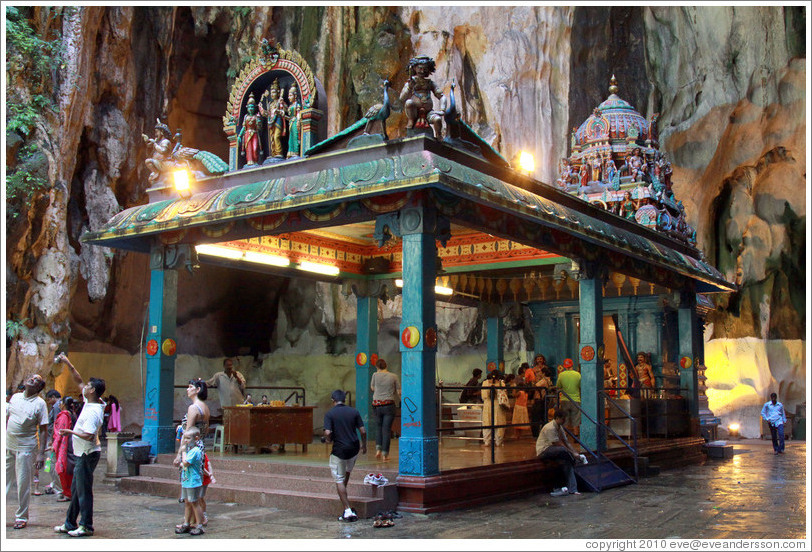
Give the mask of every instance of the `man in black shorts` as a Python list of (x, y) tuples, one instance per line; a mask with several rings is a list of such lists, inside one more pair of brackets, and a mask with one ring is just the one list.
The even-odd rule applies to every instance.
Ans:
[[(344, 512), (339, 521), (357, 521), (357, 515), (351, 508), (347, 493), (347, 484), (359, 452), (365, 455), (367, 451), (366, 432), (360, 413), (354, 408), (344, 404), (345, 394), (343, 390), (334, 390), (331, 396), (333, 408), (326, 413), (324, 419), (324, 435), (322, 440), (327, 443), (333, 442), (332, 453), (329, 460), (329, 465), (335, 480), (338, 494), (344, 508)], [(360, 443), (356, 430), (360, 431), (361, 438)]]

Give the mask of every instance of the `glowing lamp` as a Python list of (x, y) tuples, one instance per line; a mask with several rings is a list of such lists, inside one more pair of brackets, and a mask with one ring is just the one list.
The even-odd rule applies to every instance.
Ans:
[(181, 198), (188, 199), (191, 195), (191, 189), (190, 185), (191, 177), (188, 170), (184, 169), (180, 169), (173, 172), (175, 190), (177, 191)]
[(728, 425), (729, 438), (738, 438), (739, 436), (740, 424), (738, 423), (732, 423)]
[(521, 151), (519, 155), (519, 166), (522, 171), (529, 173), (533, 173), (535, 170), (535, 164), (533, 155), (530, 153), (525, 151)]
[(395, 282), (396, 287), (401, 288), (403, 287), (403, 280), (401, 279), (396, 279)]
[(195, 245), (196, 252), (200, 254), (225, 258), (235, 260), (243, 258), (243, 253), (241, 250), (212, 244)]
[(334, 276), (338, 275), (340, 273), (340, 269), (335, 266), (317, 263), (315, 263), (308, 261), (302, 261), (298, 266), (299, 269), (306, 271), (325, 275)]
[(435, 285), (434, 289), (436, 294), (449, 296), (453, 294), (453, 289), (445, 286)]
[(258, 252), (252, 251), (245, 251), (243, 257), (245, 261), (279, 267), (286, 267), (290, 265), (290, 260), (286, 257)]

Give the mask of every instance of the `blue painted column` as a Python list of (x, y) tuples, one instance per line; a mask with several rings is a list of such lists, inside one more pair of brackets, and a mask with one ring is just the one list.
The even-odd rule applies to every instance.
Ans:
[[(559, 350), (561, 343), (560, 335), (564, 324), (564, 315), (560, 313), (552, 314), (549, 303), (541, 302), (528, 303), (531, 314), (531, 326), (533, 331), (534, 347), (534, 355), (543, 354), (549, 367), (554, 367), (563, 361), (563, 349)], [(533, 365), (533, 358), (528, 363)], [(552, 378), (555, 380), (555, 373)]]
[[(583, 263), (581, 267), (581, 277), (579, 281), (580, 337), (577, 362), (581, 364), (581, 409), (593, 420), (603, 423), (604, 413), (604, 401), (602, 396), (598, 396), (598, 392), (603, 390), (603, 371), (602, 358), (598, 353), (603, 344), (603, 278), (598, 266)], [(606, 450), (605, 435), (597, 430), (595, 425), (582, 417), (580, 437), (584, 444), (592, 450)]]
[(496, 313), (487, 318), (486, 322), (487, 334), (487, 355), (486, 366), (488, 367), (487, 371), (491, 371), (489, 367), (493, 366), (497, 369), (502, 369), (504, 358), (503, 352), (504, 334), (504, 326), (503, 319)]
[(147, 372), (144, 393), (144, 425), (141, 438), (151, 444), (150, 454), (169, 453), (174, 452), (175, 428), (173, 424), (175, 363), (176, 353), (174, 344), (176, 332), (177, 306), (177, 285), (178, 277), (176, 269), (164, 269), (164, 249), (159, 247), (153, 249), (151, 257), (151, 267), (149, 313), (149, 321), (145, 347)]
[[(695, 292), (683, 289), (680, 293), (680, 305), (678, 311), (678, 324), (680, 367), (680, 382), (681, 392), (688, 400), (688, 408), (691, 419), (698, 419), (698, 381), (696, 367), (700, 360), (700, 349), (698, 336), (700, 335), (699, 320), (696, 311), (696, 297)], [(683, 361), (690, 358), (690, 363)]]
[(400, 229), (402, 237), (402, 255), (403, 259), (402, 318), (400, 329), (400, 348), (402, 359), (402, 432), (399, 441), (399, 471), (401, 475), (428, 476), (439, 474), (439, 451), (436, 421), (437, 411), (435, 389), (436, 365), (436, 326), (434, 289), (436, 272), (435, 214), (423, 208), (406, 208), (400, 212)]
[[(377, 370), (372, 361), (374, 354), (377, 359), (378, 348), (377, 343), (378, 326), (377, 309), (377, 296), (372, 297), (356, 292), (357, 300), (357, 334), (355, 364), (356, 370), (356, 402), (355, 406), (360, 413), (366, 427), (371, 431), (369, 423), (370, 419), (372, 396), (370, 386), (371, 376)], [(359, 360), (364, 360), (364, 364), (359, 364)]]

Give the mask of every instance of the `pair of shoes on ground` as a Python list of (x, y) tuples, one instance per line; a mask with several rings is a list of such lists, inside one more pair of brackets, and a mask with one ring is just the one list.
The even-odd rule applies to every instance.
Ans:
[(354, 522), (358, 520), (357, 512), (353, 509), (349, 508), (344, 511), (343, 515), (338, 518), (339, 521), (348, 522)]
[(193, 527), (190, 524), (185, 523), (175, 526), (175, 534), (183, 534), (187, 533), (191, 535), (196, 536), (203, 534), (205, 532), (202, 527), (202, 525)]
[(390, 482), (386, 477), (379, 473), (379, 474), (370, 473), (365, 476), (364, 480), (364, 484), (371, 485), (382, 486), (386, 485)]
[(552, 497), (558, 497), (570, 495), (580, 495), (581, 493), (577, 491), (571, 491), (566, 487), (561, 487), (563, 488), (557, 489), (550, 493)]
[(373, 523), (373, 527), (378, 528), (391, 527), (395, 525), (393, 520), (390, 517), (380, 514), (375, 517), (375, 519)]
[(377, 516), (386, 519), (399, 519), (403, 517), (400, 513), (395, 510), (389, 510), (387, 511), (382, 511), (378, 512)]
[(44, 489), (44, 494), (48, 495), (55, 494), (56, 492), (53, 487), (49, 486), (46, 486)]
[(91, 536), (95, 533), (93, 530), (89, 529), (82, 525), (79, 525), (76, 529), (70, 530), (65, 524), (58, 526), (54, 526), (54, 531), (58, 533), (65, 533), (72, 537), (80, 537)]
[(71, 498), (61, 493), (57, 496), (56, 501), (59, 502), (70, 502), (71, 500)]

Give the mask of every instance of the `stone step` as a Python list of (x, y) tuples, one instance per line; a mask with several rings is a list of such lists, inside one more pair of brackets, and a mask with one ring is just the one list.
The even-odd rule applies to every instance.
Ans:
[[(253, 478), (246, 478), (241, 485), (221, 485), (218, 478), (218, 483), (208, 488), (206, 497), (207, 501), (221, 501), (248, 505), (269, 507), (298, 512), (337, 517), (342, 511), (342, 505), (336, 493), (334, 483), (330, 492), (312, 492), (277, 489), (265, 489), (254, 487)], [(177, 500), (180, 495), (180, 482), (176, 479), (168, 479), (141, 475), (133, 477), (123, 477), (118, 484), (119, 491), (163, 496)], [(350, 493), (349, 500), (360, 518), (371, 518), (381, 511), (397, 509), (397, 489), (393, 485), (390, 491), (386, 486), (380, 489), (382, 497), (357, 496)]]
[[(255, 475), (269, 474), (280, 475), (292, 475), (322, 477), (329, 477), (328, 457), (326, 455), (323, 461), (311, 462), (292, 461), (288, 463), (278, 462), (272, 462), (260, 459), (225, 457), (216, 452), (208, 455), (216, 476), (223, 470), (245, 473)], [(393, 483), (398, 474), (397, 465), (393, 464), (393, 468), (381, 469), (375, 469), (375, 473), (382, 473)], [(161, 454), (156, 457), (154, 465), (160, 465), (171, 466), (175, 456), (170, 454)], [(353, 473), (360, 475), (361, 480), (366, 473), (357, 465)], [(147, 466), (142, 465), (141, 469)]]
[[(295, 473), (269, 473), (258, 470), (254, 471), (236, 471), (224, 468), (215, 464), (213, 466), (216, 482), (215, 486), (242, 486), (249, 482), (252, 488), (264, 490), (281, 490), (311, 492), (315, 493), (332, 491), (336, 486), (327, 466), (321, 466), (319, 470), (313, 469), (302, 470)], [(392, 484), (381, 487), (363, 484), (365, 473), (355, 471), (348, 484), (348, 491), (351, 496), (370, 498), (384, 498), (385, 493), (396, 493), (394, 479), (389, 479)], [(166, 464), (149, 464), (140, 466), (140, 476), (149, 477), (157, 479), (177, 480), (179, 471), (176, 467)]]

